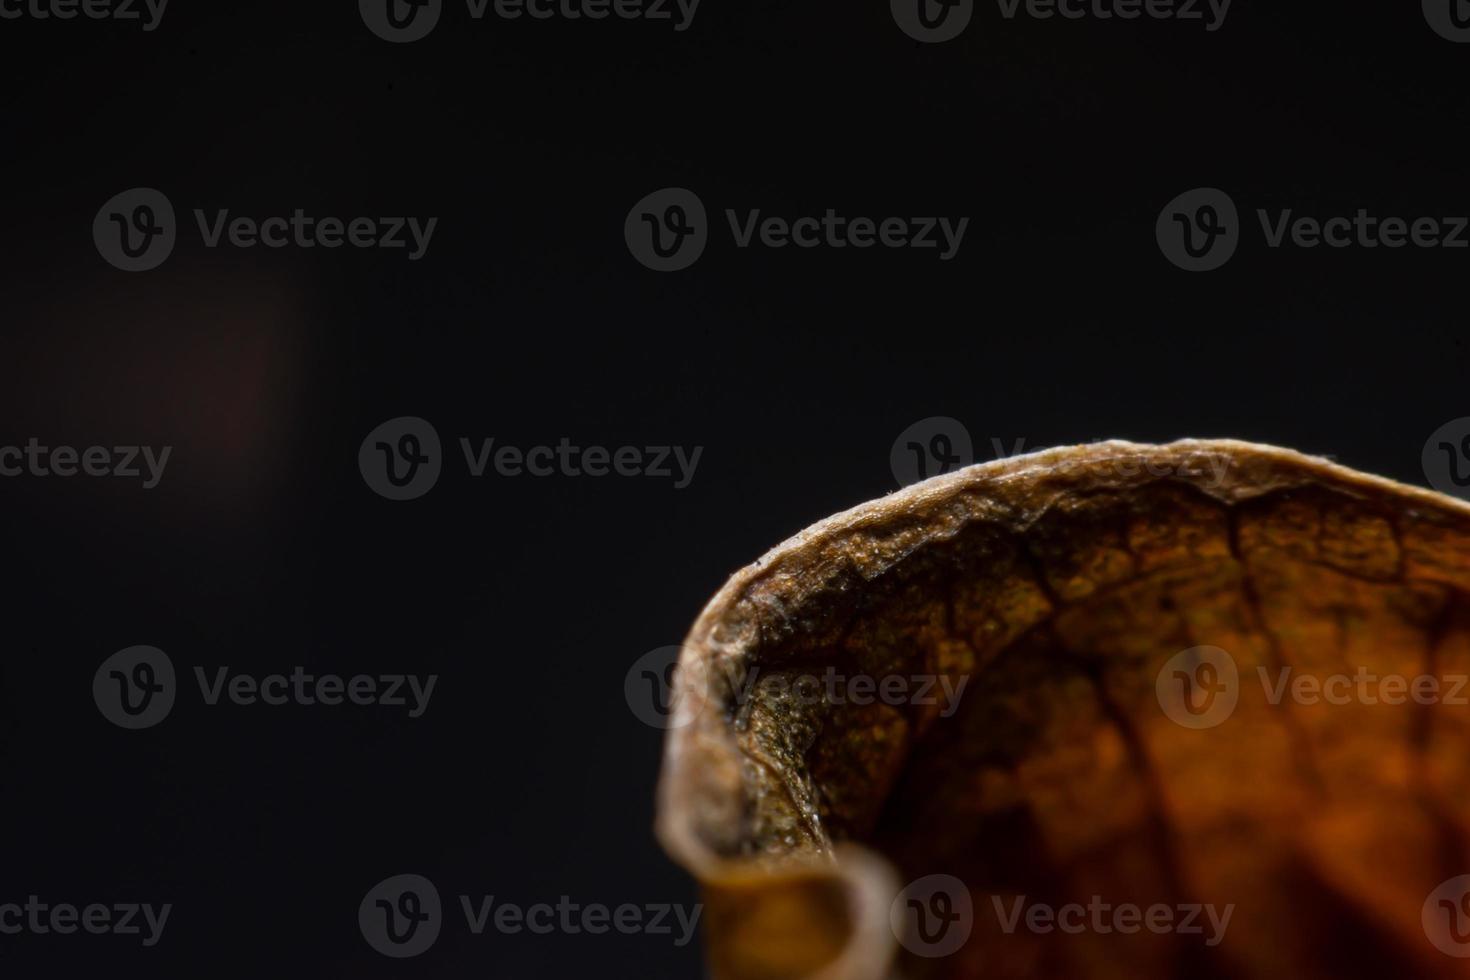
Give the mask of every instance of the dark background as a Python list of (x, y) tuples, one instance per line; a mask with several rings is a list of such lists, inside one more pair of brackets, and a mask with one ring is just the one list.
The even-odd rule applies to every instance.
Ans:
[[(1, 445), (173, 445), (159, 488), (118, 479), (0, 479), (8, 606), (0, 668), (0, 901), (174, 903), (158, 947), (115, 936), (0, 936), (4, 975), (265, 976), (282, 970), (363, 976), (686, 977), (701, 973), (700, 951), (657, 936), (470, 936), (458, 915), (458, 893), (516, 902), (693, 902), (696, 892), (650, 836), (661, 739), (624, 701), (624, 673), (647, 650), (677, 642), (726, 575), (815, 519), (894, 489), (888, 450), (901, 429), (932, 414), (962, 419), (986, 460), (992, 437), (1030, 449), (1109, 437), (1231, 436), (1278, 443), (1421, 484), (1420, 450), (1435, 427), (1469, 412), (1465, 390), (1465, 250), (1266, 249), (1253, 209), (1414, 217), (1470, 214), (1463, 149), (1470, 50), (1433, 34), (1415, 3), (1362, 12), (1326, 2), (1236, 0), (1221, 31), (1179, 21), (1007, 21), (985, 2), (961, 39), (923, 46), (898, 31), (886, 4), (704, 0), (689, 31), (642, 21), (474, 21), (453, 1), (427, 40), (391, 46), (370, 34), (352, 4), (171, 2), (158, 31), (118, 22), (0, 20)], [(300, 664), (315, 672), (440, 674), (425, 717), (390, 708), (205, 707), (191, 683), (194, 664), (267, 674)], [(929, 252), (735, 249), (723, 208), (777, 215), (970, 216), (964, 247), (950, 263)], [(189, 214), (194, 207), (250, 215), (439, 216), (427, 257), (408, 263), (402, 251), (203, 248)], [(646, 478), (468, 478), (458, 437), (502, 443), (705, 447), (691, 487)], [(1216, 273), (1188, 274), (1165, 262), (1154, 239), (1155, 216), (1174, 195), (1203, 184), (1228, 190), (1251, 227), (1234, 259)], [(356, 905), (376, 881), (405, 871), (431, 877), (450, 906), (444, 934), (422, 958), (396, 962), (371, 951), (357, 930)], [(162, 647), (184, 676), (179, 705), (158, 728), (128, 733), (103, 720), (89, 694), (101, 660), (134, 643)], [(709, 248), (690, 270), (658, 275), (633, 261), (621, 234), (631, 204), (665, 185), (695, 189), (716, 221)], [(358, 444), (380, 422), (406, 414), (431, 420), (450, 453), (439, 486), (420, 500), (396, 504), (369, 492), (357, 470)], [(135, 185), (164, 190), (185, 220), (177, 250), (155, 271), (127, 275), (101, 260), (89, 229), (103, 201)]]

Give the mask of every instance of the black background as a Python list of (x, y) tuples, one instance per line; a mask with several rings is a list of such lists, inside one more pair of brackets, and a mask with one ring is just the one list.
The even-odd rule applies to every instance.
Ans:
[[(640, 654), (677, 641), (727, 574), (819, 517), (894, 489), (888, 450), (901, 429), (932, 414), (963, 420), (982, 460), (1023, 438), (1027, 449), (1112, 437), (1230, 436), (1280, 443), (1415, 483), (1428, 434), (1466, 409), (1463, 250), (1267, 249), (1253, 211), (1428, 217), (1470, 214), (1463, 149), (1470, 50), (1433, 34), (1415, 3), (1368, 8), (1237, 0), (1217, 33), (1194, 21), (1005, 20), (985, 2), (961, 39), (925, 46), (899, 32), (886, 4), (704, 0), (688, 32), (644, 21), (474, 21), (453, 1), (428, 39), (394, 46), (368, 33), (353, 4), (171, 2), (158, 31), (115, 22), (0, 20), (0, 183), (1, 444), (174, 446), (163, 482), (23, 477), (0, 480), (8, 607), (0, 669), (0, 901), (174, 903), (158, 947), (115, 936), (0, 936), (4, 975), (247, 976), (318, 971), (358, 976), (683, 977), (700, 974), (700, 951), (659, 936), (470, 936), (453, 896), (492, 894), (507, 902), (694, 902), (695, 890), (650, 836), (661, 736), (629, 711), (622, 679)], [(440, 674), (425, 716), (387, 708), (203, 706), (192, 666), (269, 673), (300, 664), (315, 672)], [(778, 215), (970, 216), (964, 247), (947, 263), (930, 251), (735, 248), (723, 209)], [(264, 217), (302, 208), (316, 216), (438, 216), (424, 260), (397, 251), (203, 248), (191, 209)], [(458, 438), (504, 443), (705, 447), (691, 487), (656, 479), (468, 477)], [(431, 877), (450, 907), (444, 934), (425, 956), (400, 963), (372, 952), (357, 930), (356, 905), (377, 880), (406, 871)], [(185, 676), (178, 706), (158, 728), (128, 733), (102, 719), (89, 694), (101, 660), (134, 643), (160, 646)], [(1229, 191), (1248, 226), (1239, 252), (1218, 272), (1189, 275), (1162, 258), (1153, 225), (1166, 201), (1197, 185)], [(449, 453), (439, 486), (420, 500), (396, 504), (372, 494), (357, 471), (358, 444), (378, 423), (407, 414), (433, 422)], [(102, 202), (135, 185), (164, 190), (182, 217), (179, 247), (159, 270), (127, 275), (101, 260), (89, 229)], [(632, 260), (622, 220), (637, 199), (666, 185), (695, 189), (715, 222), (708, 250), (690, 270), (658, 275)]]

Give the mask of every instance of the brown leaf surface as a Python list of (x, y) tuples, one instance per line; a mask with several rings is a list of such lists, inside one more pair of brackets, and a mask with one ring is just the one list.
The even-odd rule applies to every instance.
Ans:
[[(660, 793), (659, 832), (667, 850), (703, 882), (711, 969), (719, 980), (918, 978), (1431, 977), (1470, 975), (1470, 949), (1470, 900), (1440, 884), (1470, 871), (1470, 707), (1451, 696), (1457, 679), (1470, 673), (1470, 505), (1279, 449), (1230, 441), (1185, 441), (1161, 447), (1105, 442), (999, 461), (934, 479), (820, 522), (734, 576), (703, 612), (682, 649)], [(934, 874), (955, 875), (969, 898), (968, 939), (947, 955), (914, 936), (918, 917), (961, 907), (899, 896), (904, 885)], [(822, 678), (902, 679), (914, 695), (926, 677), (946, 682), (957, 697), (872, 698), (812, 696)], [(1080, 930), (1005, 928), (1013, 909), (1108, 906)], [(1177, 923), (1197, 904), (1200, 932), (1126, 927), (1116, 909), (1166, 907)], [(1405, 697), (1384, 678), (1440, 678), (1433, 704)], [(1336, 702), (1292, 694), (1291, 684), (1326, 683)], [(1205, 911), (1230, 908), (1228, 928), (1212, 929)]]

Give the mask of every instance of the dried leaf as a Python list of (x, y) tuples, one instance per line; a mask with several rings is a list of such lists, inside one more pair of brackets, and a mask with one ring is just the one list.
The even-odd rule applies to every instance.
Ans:
[(734, 576), (705, 609), (682, 648), (660, 795), (659, 833), (670, 854), (703, 882), (711, 969), (719, 980), (921, 978), (1463, 976), (1470, 959), (1470, 837), (1470, 689), (1458, 690), (1470, 670), (1470, 505), (1284, 450), (1232, 441), (1187, 441), (1159, 447), (1109, 442), (997, 461), (931, 480), (818, 523)]

